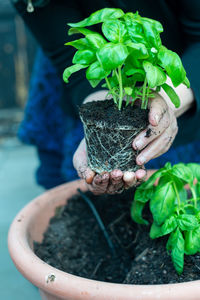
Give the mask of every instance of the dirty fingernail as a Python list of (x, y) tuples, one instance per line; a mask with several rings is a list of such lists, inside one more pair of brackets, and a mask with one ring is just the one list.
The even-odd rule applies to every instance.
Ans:
[(136, 149), (140, 149), (143, 145), (143, 141), (140, 139), (136, 141), (135, 144)]

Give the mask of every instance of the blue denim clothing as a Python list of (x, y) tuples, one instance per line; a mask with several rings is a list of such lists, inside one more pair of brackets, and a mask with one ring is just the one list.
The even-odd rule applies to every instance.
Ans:
[[(83, 128), (80, 120), (76, 119), (71, 116), (66, 116), (63, 112), (60, 106), (60, 100), (62, 92), (62, 87), (61, 80), (57, 75), (56, 71), (49, 60), (44, 55), (40, 49), (37, 54), (30, 85), (28, 101), (26, 106), (24, 119), (19, 130), (19, 137), (24, 143), (35, 145), (37, 149), (40, 161), (40, 165), (36, 172), (36, 179), (38, 183), (46, 188), (50, 188), (77, 178), (77, 173), (73, 167), (72, 160), (73, 155), (79, 143), (83, 137)], [(161, 168), (168, 160), (173, 164), (180, 162), (200, 162), (200, 141), (185, 145), (172, 148), (166, 153), (158, 158), (150, 161), (146, 166), (148, 168)]]

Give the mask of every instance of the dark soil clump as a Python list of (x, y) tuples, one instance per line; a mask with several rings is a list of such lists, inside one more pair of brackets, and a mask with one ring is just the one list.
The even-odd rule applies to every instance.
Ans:
[[(49, 264), (61, 270), (69, 273), (87, 278), (116, 283), (155, 284), (182, 282), (200, 279), (200, 255), (190, 256), (185, 256), (185, 265), (183, 274), (179, 277), (174, 269), (170, 257), (165, 250), (166, 239), (161, 238), (156, 240), (149, 239), (149, 227), (135, 224), (131, 219), (129, 214), (131, 202), (133, 198), (133, 190), (128, 190), (121, 195), (109, 196), (95, 196), (88, 192), (86, 194), (95, 206), (98, 212), (101, 217), (116, 251), (116, 256), (113, 255), (97, 222), (91, 210), (81, 196), (77, 195), (70, 199), (66, 206), (60, 207), (56, 210), (56, 215), (51, 219), (49, 227), (45, 233), (42, 244), (35, 243), (34, 248), (36, 255)], [(144, 216), (151, 221), (151, 217), (147, 209)]]
[(148, 126), (148, 110), (143, 110), (138, 106), (126, 106), (124, 104), (120, 112), (117, 107), (113, 102), (113, 100), (107, 100), (103, 101), (95, 101), (84, 104), (80, 107), (80, 116), (83, 123), (87, 147), (89, 167), (97, 173), (101, 173), (105, 171), (109, 172), (115, 169), (119, 169), (123, 171), (136, 171), (139, 167), (136, 163), (136, 157), (139, 153), (132, 148), (132, 143), (135, 137), (144, 129)]
[(86, 121), (91, 124), (97, 123), (102, 124), (106, 124), (106, 126), (110, 128), (115, 129), (120, 126), (124, 126), (128, 127), (139, 128), (144, 125), (147, 126), (148, 122), (148, 115), (149, 109), (145, 110), (136, 105), (132, 106), (128, 105), (126, 108), (124, 104), (120, 111), (112, 99), (110, 100), (100, 101), (88, 102), (81, 106), (79, 111), (81, 116), (83, 116), (84, 121)]

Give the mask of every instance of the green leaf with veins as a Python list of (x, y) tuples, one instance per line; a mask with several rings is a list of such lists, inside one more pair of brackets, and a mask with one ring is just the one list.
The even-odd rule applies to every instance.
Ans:
[(75, 64), (77, 65), (73, 65), (65, 69), (63, 75), (63, 79), (67, 84), (68, 82), (68, 78), (74, 73), (78, 71), (87, 67), (87, 65)]
[(144, 219), (143, 219), (142, 215), (143, 209), (145, 205), (145, 203), (144, 202), (134, 201), (133, 202), (131, 208), (131, 216), (133, 220), (139, 224), (141, 224), (148, 225), (148, 221)]
[(173, 103), (176, 108), (180, 107), (181, 102), (179, 97), (173, 88), (166, 83), (162, 84), (161, 86), (170, 99), (172, 103)]
[(100, 80), (104, 78), (109, 75), (110, 72), (109, 71), (105, 71), (102, 67), (98, 61), (97, 61), (93, 63), (88, 67), (88, 68), (86, 72), (86, 78), (91, 81), (92, 80)]
[(84, 35), (93, 34), (98, 34), (97, 32), (93, 31), (90, 30), (86, 28), (81, 28), (82, 27), (78, 28), (70, 28), (68, 31), (68, 35), (70, 36), (74, 34), (80, 34), (80, 33)]
[(108, 43), (102, 47), (98, 50), (97, 55), (98, 60), (102, 66), (105, 70), (110, 71), (122, 65), (126, 59), (129, 53), (127, 47), (124, 45), (120, 43), (116, 44), (112, 43)]
[(96, 50), (102, 47), (106, 44), (106, 40), (99, 34), (88, 34), (87, 36), (86, 34), (86, 38), (88, 42), (88, 44), (89, 44), (91, 48), (96, 49)]
[(124, 13), (121, 9), (115, 8), (104, 8), (93, 13), (87, 18), (79, 22), (75, 23), (68, 23), (69, 26), (74, 27), (84, 27), (93, 25), (104, 22), (105, 21), (111, 19), (111, 20), (120, 18), (121, 17), (125, 14)]
[(154, 222), (153, 222), (151, 226), (150, 233), (150, 238), (153, 239), (161, 237), (163, 235), (162, 228), (162, 227), (158, 225)]
[(134, 43), (130, 41), (125, 43), (128, 48), (130, 48), (131, 53), (133, 54), (135, 58), (140, 59), (144, 59), (149, 57), (148, 51), (144, 44), (140, 43)]
[(155, 66), (151, 63), (147, 61), (144, 61), (143, 64), (144, 69), (146, 73), (147, 79), (148, 84), (150, 88), (155, 88), (157, 86), (163, 85), (165, 82), (167, 78), (165, 73), (162, 70), (162, 69), (157, 66)]
[(161, 46), (158, 53), (158, 64), (165, 69), (167, 73), (171, 79), (174, 86), (176, 87), (182, 83), (185, 79), (186, 75), (186, 73), (183, 67), (180, 57), (174, 52), (170, 50), (163, 46)]
[(184, 264), (184, 252), (185, 242), (182, 234), (178, 227), (175, 232), (172, 232), (170, 236), (171, 240), (171, 256), (173, 264), (176, 270), (179, 275), (182, 273)]
[(127, 31), (126, 27), (123, 21), (117, 19), (115, 20), (109, 20), (105, 21), (102, 25), (102, 31), (105, 37), (111, 42), (115, 43), (119, 43), (124, 41), (128, 38)]
[(172, 232), (176, 229), (177, 225), (177, 218), (173, 215), (171, 216), (167, 219), (166, 220), (162, 226), (161, 228), (162, 234), (162, 235), (166, 235)]
[(194, 163), (188, 163), (186, 166), (190, 169), (193, 174), (193, 177), (197, 179), (199, 182), (200, 180), (200, 164)]
[(90, 64), (97, 60), (95, 53), (91, 50), (87, 49), (83, 50), (78, 50), (75, 54), (72, 61), (74, 64), (91, 65)]
[(181, 230), (185, 231), (185, 230), (189, 231), (195, 229), (197, 226), (198, 228), (198, 222), (195, 216), (188, 214), (181, 214), (183, 215), (179, 215), (177, 218), (178, 225)]
[(171, 174), (182, 180), (184, 181), (182, 182), (188, 183), (192, 183), (194, 178), (192, 173), (189, 167), (186, 165), (182, 163), (181, 163), (174, 165), (171, 171)]
[(137, 188), (134, 195), (134, 199), (135, 201), (139, 201), (145, 203), (149, 201), (153, 196), (155, 191), (155, 186), (150, 187), (149, 189), (143, 189), (142, 184), (141, 186)]
[(194, 229), (186, 232), (185, 235), (185, 253), (188, 255), (193, 255), (200, 251), (200, 227), (198, 227)]
[(155, 221), (158, 225), (161, 225), (168, 217), (174, 213), (175, 207), (174, 205), (176, 196), (173, 187), (172, 182), (168, 182), (163, 186), (158, 186), (156, 189), (152, 199), (150, 201), (150, 209), (153, 215), (153, 217)]
[(87, 40), (85, 39), (87, 38), (83, 38), (69, 42), (65, 43), (65, 45), (73, 46), (75, 48), (79, 50), (84, 50), (89, 48), (90, 46)]

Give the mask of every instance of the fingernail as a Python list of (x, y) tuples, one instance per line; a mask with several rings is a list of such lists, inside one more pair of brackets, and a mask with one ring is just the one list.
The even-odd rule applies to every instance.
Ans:
[(143, 141), (140, 139), (136, 141), (135, 144), (136, 149), (140, 149), (143, 145)]
[(146, 160), (144, 156), (140, 156), (138, 160), (137, 158), (138, 163), (142, 165), (143, 164), (144, 164)]
[(156, 122), (157, 126), (160, 120), (160, 115), (156, 114), (154, 118)]

